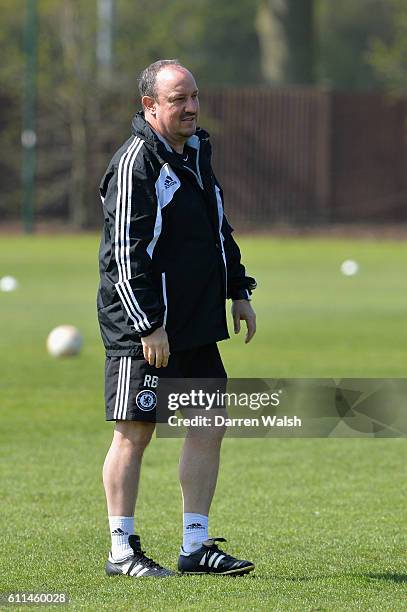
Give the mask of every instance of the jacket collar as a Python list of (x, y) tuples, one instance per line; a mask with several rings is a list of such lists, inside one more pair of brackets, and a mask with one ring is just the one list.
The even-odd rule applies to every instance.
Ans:
[[(145, 119), (143, 111), (139, 111), (133, 118), (132, 123), (132, 133), (141, 138), (155, 151), (158, 156), (165, 160), (177, 165), (178, 159), (172, 148), (163, 137), (156, 132), (148, 123)], [(196, 131), (187, 141), (185, 144), (200, 151), (202, 144), (208, 144), (209, 140), (209, 133), (199, 127)]]

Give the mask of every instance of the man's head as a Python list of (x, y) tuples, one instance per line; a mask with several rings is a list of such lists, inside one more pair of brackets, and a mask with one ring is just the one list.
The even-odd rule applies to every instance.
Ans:
[(176, 60), (160, 60), (147, 67), (142, 73), (139, 80), (139, 88), (146, 119), (151, 126), (168, 141), (173, 148), (181, 152), (187, 139), (195, 133), (199, 111), (198, 89), (192, 74)]

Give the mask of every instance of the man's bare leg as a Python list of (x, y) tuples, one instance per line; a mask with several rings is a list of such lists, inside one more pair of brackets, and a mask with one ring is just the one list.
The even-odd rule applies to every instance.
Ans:
[(211, 428), (209, 433), (202, 434), (197, 431), (189, 430), (185, 438), (179, 466), (179, 475), (183, 498), (183, 511), (208, 515), (216, 486), (220, 460), (220, 449), (224, 432), (224, 428)]
[(147, 423), (136, 421), (116, 421), (112, 443), (106, 457), (103, 468), (103, 481), (106, 495), (107, 505), (109, 515), (133, 516), (137, 495), (141, 464), (144, 451), (150, 441), (155, 425), (151, 423)]
[[(191, 429), (186, 436), (180, 464), (180, 477), (184, 503), (184, 527), (183, 542), (178, 561), (178, 569), (183, 573), (199, 575), (205, 573), (224, 575), (236, 575), (247, 574), (255, 569), (254, 564), (249, 561), (236, 558), (220, 549), (217, 542), (208, 538), (208, 515), (215, 489), (218, 474), (221, 442), (226, 428), (209, 427), (200, 431)], [(211, 416), (215, 415), (212, 410)]]
[(209, 428), (190, 428), (186, 435), (180, 461), (179, 474), (183, 498), (184, 524), (184, 532), (183, 547), (186, 552), (190, 552), (200, 547), (201, 543), (208, 538), (208, 515), (216, 486), (219, 468), (221, 443), (226, 429), (222, 427), (211, 427)]
[(112, 542), (111, 550), (112, 558), (118, 561), (132, 555), (133, 550), (129, 542), (129, 536), (134, 534), (134, 514), (139, 482), (141, 464), (144, 451), (150, 441), (154, 428), (154, 424), (134, 421), (117, 421), (115, 426), (112, 444), (107, 454), (103, 468), (103, 480), (106, 496)]

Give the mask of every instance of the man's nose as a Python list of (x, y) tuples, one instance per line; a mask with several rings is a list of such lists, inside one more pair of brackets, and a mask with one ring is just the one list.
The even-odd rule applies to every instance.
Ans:
[(196, 97), (189, 97), (187, 100), (186, 104), (185, 111), (186, 112), (193, 114), (197, 113), (198, 107), (198, 101)]

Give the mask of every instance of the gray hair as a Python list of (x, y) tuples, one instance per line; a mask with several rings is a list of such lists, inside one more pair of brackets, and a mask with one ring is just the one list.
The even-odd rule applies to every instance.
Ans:
[(138, 82), (139, 91), (141, 97), (147, 96), (157, 99), (156, 83), (157, 75), (161, 69), (172, 65), (182, 67), (178, 59), (172, 59), (170, 60), (159, 60), (151, 64), (146, 68), (143, 71), (140, 75)]

